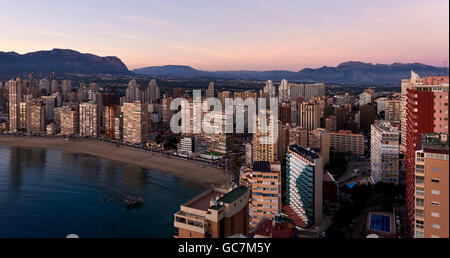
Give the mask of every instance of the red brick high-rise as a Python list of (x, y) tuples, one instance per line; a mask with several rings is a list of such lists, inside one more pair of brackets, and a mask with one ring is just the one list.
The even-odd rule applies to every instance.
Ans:
[(414, 233), (415, 223), (414, 219), (415, 209), (416, 178), (415, 171), (415, 152), (421, 146), (417, 146), (417, 139), (424, 133), (431, 133), (436, 132), (448, 134), (448, 90), (449, 76), (444, 77), (427, 77), (419, 80), (415, 80), (407, 90), (406, 97), (406, 153), (405, 157), (406, 165), (406, 203), (408, 211), (408, 217), (411, 228), (411, 233)]

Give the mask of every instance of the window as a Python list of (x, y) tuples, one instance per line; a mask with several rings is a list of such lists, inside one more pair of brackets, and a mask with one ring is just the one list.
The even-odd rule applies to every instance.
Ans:
[(424, 199), (416, 198), (416, 206), (419, 207), (424, 207)]
[(433, 167), (430, 169), (434, 172), (439, 172), (440, 170), (440, 168), (438, 167)]
[(440, 225), (438, 224), (432, 224), (431, 226), (433, 227), (431, 228), (440, 229)]
[(415, 214), (417, 217), (424, 217), (424, 211), (422, 210), (416, 209)]
[(433, 183), (439, 183), (440, 181), (440, 179), (438, 179), (432, 178), (431, 181)]
[(433, 201), (432, 204), (432, 206), (440, 206), (440, 203), (436, 201)]
[(424, 196), (424, 190), (422, 189), (416, 189), (416, 195), (419, 196)]
[(424, 221), (416, 220), (416, 228), (421, 229), (425, 228), (424, 227)]
[(416, 231), (415, 234), (415, 238), (424, 238), (424, 232), (418, 231)]
[(439, 218), (440, 217), (440, 213), (434, 212), (432, 212), (431, 215), (433, 217)]
[(434, 195), (440, 195), (440, 190), (433, 190), (430, 192)]

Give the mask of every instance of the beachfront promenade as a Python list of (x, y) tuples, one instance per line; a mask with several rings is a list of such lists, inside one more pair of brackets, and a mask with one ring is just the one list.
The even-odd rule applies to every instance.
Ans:
[(19, 134), (8, 134), (0, 135), (0, 145), (22, 147), (57, 149), (65, 151), (88, 154), (114, 160), (137, 165), (146, 168), (171, 173), (177, 176), (193, 181), (201, 183), (218, 185), (230, 182), (233, 177), (233, 172), (220, 163), (192, 157), (179, 156), (172, 153), (148, 148), (144, 146), (138, 146), (122, 142), (112, 141), (101, 138), (94, 138), (58, 136), (42, 136)]

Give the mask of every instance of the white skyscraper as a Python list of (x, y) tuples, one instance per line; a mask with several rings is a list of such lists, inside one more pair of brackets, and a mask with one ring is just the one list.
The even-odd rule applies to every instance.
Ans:
[(276, 89), (271, 80), (268, 80), (266, 83), (265, 87), (264, 87), (263, 91), (266, 95), (266, 97), (271, 98), (277, 97), (276, 96)]
[(287, 80), (283, 79), (280, 84), (279, 89), (279, 102), (281, 102), (285, 100), (289, 100), (290, 98), (290, 88), (289, 84)]
[(381, 182), (398, 184), (399, 180), (399, 161), (400, 139), (400, 132), (397, 128), (392, 126), (389, 122), (383, 121), (371, 125), (371, 178), (374, 183)]
[(363, 93), (359, 95), (359, 103), (360, 107), (364, 106), (364, 105), (372, 103), (372, 95), (370, 93), (364, 92)]

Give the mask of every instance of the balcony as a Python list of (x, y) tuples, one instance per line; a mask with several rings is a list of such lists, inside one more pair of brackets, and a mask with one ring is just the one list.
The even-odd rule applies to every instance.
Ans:
[(196, 232), (201, 233), (206, 233), (208, 224), (205, 218), (201, 216), (196, 215), (183, 212), (184, 211), (179, 211), (179, 212), (175, 214), (174, 225), (175, 228), (182, 228)]

